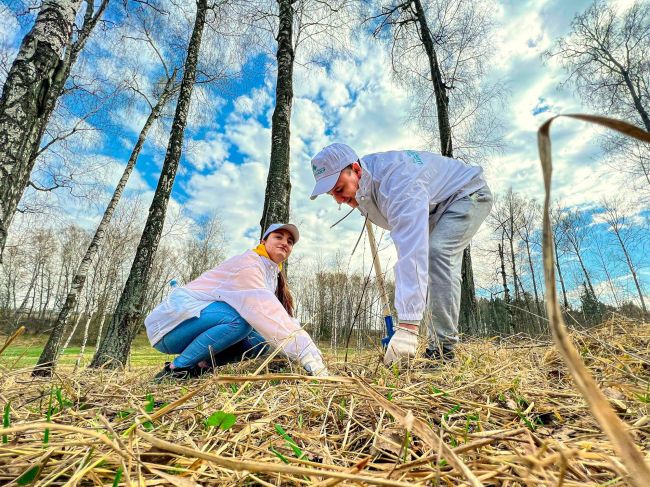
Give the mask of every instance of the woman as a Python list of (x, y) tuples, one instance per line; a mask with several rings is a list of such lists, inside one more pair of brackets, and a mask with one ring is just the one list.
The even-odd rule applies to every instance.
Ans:
[(289, 358), (301, 364), (309, 374), (320, 376), (328, 375), (319, 349), (293, 316), (293, 301), (281, 269), (299, 238), (298, 230), (295, 225), (275, 223), (269, 226), (256, 248), (229, 259), (182, 287), (174, 289), (165, 301), (159, 304), (145, 320), (147, 335), (154, 348), (163, 353), (179, 355), (156, 376), (157, 381), (167, 377), (182, 378), (200, 375), (200, 371), (212, 363), (221, 364), (241, 360), (244, 353), (253, 357), (267, 350), (266, 343), (274, 347), (280, 347)]

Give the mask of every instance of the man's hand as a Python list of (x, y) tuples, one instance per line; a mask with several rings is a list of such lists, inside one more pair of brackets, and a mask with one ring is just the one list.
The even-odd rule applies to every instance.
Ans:
[(388, 344), (384, 359), (384, 364), (389, 366), (394, 362), (398, 362), (402, 359), (414, 358), (417, 350), (418, 339), (417, 326), (413, 327), (415, 329), (407, 329), (400, 324)]

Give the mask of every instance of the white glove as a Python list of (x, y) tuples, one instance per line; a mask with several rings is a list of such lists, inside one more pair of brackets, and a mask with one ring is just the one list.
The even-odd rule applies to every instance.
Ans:
[(309, 353), (302, 357), (300, 361), (302, 365), (309, 375), (313, 376), (322, 377), (331, 375), (327, 369), (320, 356), (314, 356), (313, 354)]
[(384, 357), (384, 364), (389, 367), (393, 362), (398, 362), (402, 359), (415, 358), (418, 342), (418, 335), (417, 330), (409, 330), (404, 328), (398, 327), (388, 344)]

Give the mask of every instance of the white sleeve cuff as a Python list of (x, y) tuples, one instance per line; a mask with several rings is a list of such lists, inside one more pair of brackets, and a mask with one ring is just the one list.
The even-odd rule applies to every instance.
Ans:
[(406, 313), (408, 314), (399, 315), (397, 318), (397, 322), (400, 323), (407, 323), (410, 325), (418, 325), (420, 324), (420, 320), (422, 320), (422, 316), (419, 316), (414, 313)]

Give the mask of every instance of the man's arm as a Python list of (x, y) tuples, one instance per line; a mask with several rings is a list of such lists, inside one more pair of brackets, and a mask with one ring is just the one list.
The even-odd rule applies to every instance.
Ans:
[(385, 202), (383, 210), (392, 229), (391, 235), (396, 247), (398, 259), (394, 269), (396, 282), (395, 303), (399, 322), (405, 324), (407, 328), (416, 328), (423, 315), (427, 296), (428, 268), (429, 204), (427, 190), (419, 183), (415, 182), (407, 185), (388, 186), (383, 190)]

